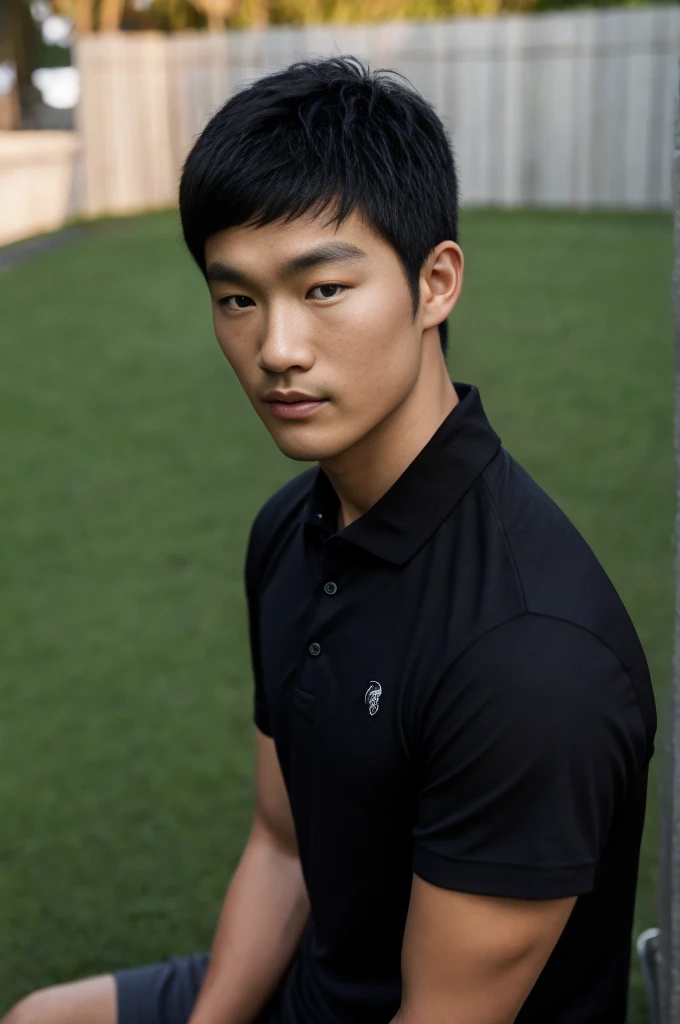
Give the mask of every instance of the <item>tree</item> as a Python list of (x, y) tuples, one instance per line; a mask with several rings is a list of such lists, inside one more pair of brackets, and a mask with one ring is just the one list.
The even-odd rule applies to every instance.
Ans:
[(100, 0), (99, 23), (100, 32), (107, 32), (119, 30), (125, 6), (125, 0)]
[(116, 31), (120, 28), (125, 6), (125, 0), (100, 0), (98, 6), (94, 0), (51, 0), (53, 9), (59, 14), (72, 19), (78, 35), (92, 33), (97, 29), (102, 32)]
[(191, 0), (192, 4), (206, 16), (208, 27), (210, 31), (224, 31), (226, 20), (233, 18), (238, 11), (240, 0)]
[(39, 95), (31, 82), (31, 74), (36, 66), (42, 45), (41, 33), (31, 15), (27, 4), (20, 0), (0, 0), (0, 62), (9, 61), (14, 67), (16, 74), (16, 83), (9, 93), (1, 97), (0, 129), (20, 128), (23, 114), (29, 114)]
[(91, 33), (94, 29), (94, 4), (93, 0), (53, 0), (52, 6), (57, 13), (72, 19), (77, 33), (82, 34)]

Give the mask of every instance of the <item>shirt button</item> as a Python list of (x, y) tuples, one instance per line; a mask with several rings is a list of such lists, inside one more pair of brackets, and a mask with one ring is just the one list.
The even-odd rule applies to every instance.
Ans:
[(309, 651), (310, 655), (314, 656), (318, 656), (321, 652), (321, 648), (319, 644), (315, 642), (309, 645)]
[(329, 595), (333, 595), (337, 592), (338, 588), (336, 582), (327, 582), (324, 586), (325, 593)]

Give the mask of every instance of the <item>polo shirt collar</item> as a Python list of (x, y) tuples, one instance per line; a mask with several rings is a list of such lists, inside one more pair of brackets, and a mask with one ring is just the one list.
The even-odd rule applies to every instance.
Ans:
[[(418, 455), (389, 489), (371, 508), (336, 536), (396, 565), (403, 565), (422, 547), (454, 508), (499, 450), (501, 441), (486, 418), (477, 386), (453, 381), (459, 402)], [(339, 500), (326, 474), (319, 466), (309, 498), (301, 512), (301, 519), (328, 536), (336, 532)]]

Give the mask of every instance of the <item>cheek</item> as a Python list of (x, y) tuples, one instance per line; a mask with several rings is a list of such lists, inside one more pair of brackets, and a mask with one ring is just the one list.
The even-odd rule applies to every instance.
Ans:
[(349, 310), (345, 311), (339, 309), (338, 327), (342, 349), (352, 360), (353, 365), (370, 367), (373, 363), (400, 362), (414, 346), (415, 335), (410, 294), (404, 295), (407, 288), (384, 285), (364, 289), (354, 297)]
[(250, 391), (249, 382), (253, 376), (254, 366), (254, 357), (249, 354), (251, 349), (246, 332), (240, 331), (232, 325), (226, 330), (218, 311), (213, 317), (214, 332), (219, 346), (246, 393)]
[(348, 343), (351, 348), (352, 373), (355, 384), (353, 402), (371, 422), (381, 419), (408, 396), (417, 381), (422, 353), (421, 334), (413, 320), (411, 295), (406, 284), (400, 281), (378, 291), (366, 302), (361, 303), (355, 331)]
[(374, 390), (378, 380), (391, 388), (402, 376), (410, 379), (417, 370), (420, 353), (419, 337), (412, 320), (412, 310), (410, 295), (404, 297), (402, 289), (382, 289), (371, 296), (366, 295), (358, 306), (351, 331), (346, 332), (346, 351), (357, 377), (363, 378), (364, 389)]

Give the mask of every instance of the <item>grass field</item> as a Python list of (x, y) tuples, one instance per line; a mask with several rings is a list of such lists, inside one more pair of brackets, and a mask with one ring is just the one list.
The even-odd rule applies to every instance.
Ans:
[[(181, 248), (175, 216), (168, 214), (133, 220), (114, 232), (45, 255), (0, 277), (0, 530), (1, 534), (0, 713), (0, 1011), (32, 987), (208, 946), (224, 887), (242, 849), (251, 810), (251, 694), (241, 574), (247, 529), (262, 500), (302, 467), (283, 459), (252, 412), (213, 340), (204, 286)], [(673, 623), (673, 381), (670, 219), (662, 215), (506, 213), (466, 212), (462, 227), (467, 263), (465, 295), (452, 321), (451, 373), (454, 379), (478, 383), (487, 412), (506, 446), (563, 507), (596, 551), (631, 611), (648, 655), (662, 714), (670, 678)], [(641, 867), (636, 932), (656, 923), (657, 757)], [(647, 1020), (638, 966), (632, 982), (630, 1024)]]

